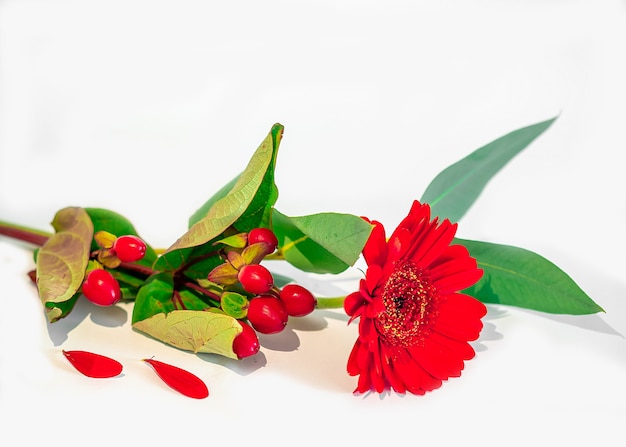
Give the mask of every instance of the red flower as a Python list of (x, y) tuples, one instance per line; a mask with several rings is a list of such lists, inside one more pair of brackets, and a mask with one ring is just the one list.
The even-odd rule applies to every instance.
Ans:
[(343, 305), (351, 321), (359, 318), (359, 336), (349, 357), (347, 368), (350, 375), (359, 377), (355, 393), (363, 393), (373, 390), (380, 393), (390, 388), (399, 393), (407, 392), (422, 395), (441, 386), (443, 380), (460, 375), (465, 361), (474, 357), (475, 353), (468, 341), (476, 340), (482, 328), (481, 318), (487, 313), (484, 304), (474, 298), (458, 292), (476, 283), (483, 273), (464, 246), (451, 244), (458, 226), (447, 219), (440, 223), (437, 218), (430, 220), (430, 206), (415, 201), (408, 215), (387, 241), (384, 228), (379, 222), (371, 221), (374, 228), (363, 250), (363, 256), (368, 266), (365, 278), (360, 281), (360, 290), (347, 296)]

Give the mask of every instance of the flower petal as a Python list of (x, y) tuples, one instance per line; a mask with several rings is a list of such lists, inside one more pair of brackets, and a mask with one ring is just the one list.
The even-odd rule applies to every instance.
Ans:
[(344, 309), (347, 315), (356, 317), (360, 315), (366, 302), (361, 293), (359, 292), (353, 292), (345, 297), (344, 302)]
[(473, 270), (468, 270), (462, 271), (439, 278), (435, 283), (435, 286), (440, 294), (448, 294), (463, 290), (471, 286), (483, 277), (483, 269), (475, 269)]
[(422, 266), (427, 267), (445, 252), (450, 243), (454, 238), (457, 226), (456, 224), (452, 224), (446, 218), (440, 226), (435, 228), (433, 223), (429, 231), (426, 231), (424, 239), (414, 242), (406, 255), (415, 263)]
[(469, 341), (476, 340), (479, 336), (483, 326), (481, 318), (486, 314), (486, 308), (484, 304), (477, 300), (467, 295), (456, 293), (447, 296), (445, 300), (438, 304), (438, 311), (437, 318), (432, 321), (432, 329), (450, 338), (465, 341)]
[(428, 338), (423, 345), (412, 347), (410, 351), (418, 363), (429, 373), (438, 379), (445, 380), (451, 377), (459, 377), (464, 367), (464, 363), (462, 359), (452, 355), (444, 346), (433, 342)]
[(414, 394), (423, 395), (427, 391), (431, 391), (440, 387), (442, 383), (442, 380), (430, 374), (408, 353), (402, 357), (399, 356), (394, 362), (394, 368), (405, 385), (408, 391)]
[(439, 333), (433, 330), (429, 336), (429, 339), (445, 347), (449, 352), (450, 350), (450, 355), (454, 355), (463, 360), (470, 360), (475, 356), (475, 352), (473, 348), (470, 344), (465, 341), (461, 341), (457, 339), (453, 339)]
[(368, 266), (377, 265), (382, 266), (384, 263), (387, 256), (387, 246), (384, 226), (380, 222), (365, 220), (374, 225), (369, 237), (362, 251), (363, 256)]

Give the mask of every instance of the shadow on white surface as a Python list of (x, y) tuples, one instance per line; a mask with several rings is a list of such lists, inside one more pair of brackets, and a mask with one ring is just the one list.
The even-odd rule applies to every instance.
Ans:
[(606, 334), (619, 336), (619, 337), (624, 338), (623, 334), (615, 329), (604, 320), (600, 314), (582, 315), (571, 315), (549, 314), (523, 309), (524, 312), (530, 313), (536, 316), (548, 319), (565, 324), (576, 326), (580, 328)]
[(49, 337), (54, 346), (60, 346), (68, 339), (69, 333), (77, 327), (89, 316), (93, 323), (105, 327), (113, 328), (123, 326), (128, 320), (128, 312), (123, 308), (118, 306), (100, 307), (81, 297), (77, 301), (75, 306), (71, 312), (64, 318), (54, 323), (47, 323)]
[(267, 359), (263, 351), (259, 351), (256, 355), (239, 360), (232, 359), (222, 356), (214, 354), (207, 354), (203, 353), (197, 354), (198, 358), (208, 363), (220, 365), (228, 369), (241, 376), (246, 376), (266, 366), (267, 364)]

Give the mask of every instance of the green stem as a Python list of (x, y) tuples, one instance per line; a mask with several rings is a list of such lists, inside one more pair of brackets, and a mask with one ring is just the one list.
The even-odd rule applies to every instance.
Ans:
[(317, 297), (317, 304), (316, 309), (334, 309), (343, 308), (343, 304), (346, 296), (340, 296), (338, 297)]
[(0, 221), (0, 235), (6, 236), (39, 246), (43, 246), (52, 234), (51, 233), (38, 230), (23, 226), (10, 223), (4, 221)]
[(277, 261), (285, 260), (285, 258), (282, 252), (282, 251), (279, 250), (275, 252), (266, 256), (264, 259), (265, 260), (271, 260), (269, 261), (279, 260)]

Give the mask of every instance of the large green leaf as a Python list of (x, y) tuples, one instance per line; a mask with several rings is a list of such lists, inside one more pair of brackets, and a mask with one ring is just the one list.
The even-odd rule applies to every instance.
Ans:
[(458, 222), (475, 201), (491, 178), (508, 163), (511, 159), (525, 148), (549, 127), (557, 118), (553, 118), (542, 122), (516, 130), (476, 150), (464, 158), (450, 166), (437, 175), (429, 185), (421, 198), (421, 202), (430, 204), (433, 216), (437, 216), (448, 219), (453, 222)]
[(325, 213), (296, 217), (289, 217), (274, 209), (273, 216), (273, 229), (279, 241), (279, 247), (286, 261), (303, 271), (318, 273), (329, 273), (336, 274), (345, 270), (356, 262), (372, 229), (372, 225), (368, 223), (360, 217), (348, 214), (334, 213)]
[(484, 270), (483, 278), (475, 285), (464, 292), (484, 302), (508, 305), (550, 313), (579, 315), (603, 312), (602, 308), (597, 304), (561, 269), (543, 257), (526, 249), (504, 245), (459, 239), (455, 239), (455, 243), (461, 244), (468, 248), (471, 255), (477, 259), (478, 266)]
[(134, 323), (133, 328), (177, 348), (194, 352), (213, 353), (235, 359), (238, 359), (232, 348), (234, 338), (243, 330), (236, 319), (225, 314), (205, 311), (185, 310), (176, 310), (168, 313), (160, 313), (148, 318)]
[(89, 259), (90, 250), (93, 234), (93, 226), (90, 218), (83, 208), (75, 207), (68, 207), (57, 212), (52, 223), (55, 232), (38, 251), (36, 262), (36, 270), (37, 284), (40, 298), (45, 307), (48, 320), (52, 322), (57, 320), (67, 313), (63, 308), (58, 308), (52, 303), (62, 303), (74, 297), (81, 287)]
[(169, 248), (166, 252), (202, 245), (221, 235), (228, 228), (238, 222), (247, 227), (267, 223), (271, 209), (277, 198), (277, 189), (274, 183), (274, 168), (276, 155), (282, 135), (283, 125), (275, 124), (270, 132), (255, 152), (244, 171), (235, 179), (204, 204), (190, 219), (190, 229)]

